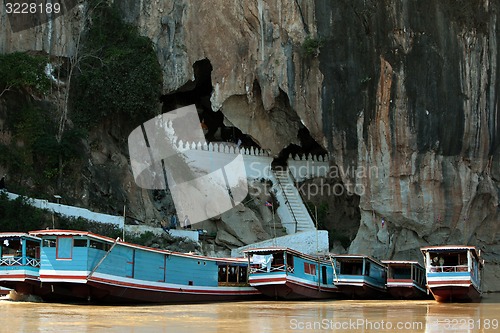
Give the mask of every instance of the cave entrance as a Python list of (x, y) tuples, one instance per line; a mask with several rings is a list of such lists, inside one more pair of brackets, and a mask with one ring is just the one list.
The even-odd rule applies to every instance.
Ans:
[(310, 134), (309, 130), (305, 127), (301, 127), (298, 132), (297, 137), (299, 139), (300, 145), (292, 144), (289, 145), (282, 150), (277, 157), (273, 159), (271, 166), (274, 170), (280, 169), (282, 170), (287, 168), (287, 160), (291, 155), (293, 159), (297, 156), (308, 155), (308, 154), (315, 155), (327, 155), (327, 151), (322, 147), (314, 140)]
[(200, 122), (205, 134), (205, 138), (207, 142), (214, 142), (218, 141), (231, 142), (242, 147), (260, 147), (254, 142), (251, 137), (245, 134), (238, 128), (229, 123), (221, 111), (213, 112), (210, 99), (213, 89), (211, 75), (213, 68), (209, 59), (206, 58), (193, 63), (194, 81), (189, 81), (174, 92), (161, 96), (160, 100), (163, 104), (162, 109), (162, 113), (168, 112), (184, 106), (195, 104), (198, 111)]

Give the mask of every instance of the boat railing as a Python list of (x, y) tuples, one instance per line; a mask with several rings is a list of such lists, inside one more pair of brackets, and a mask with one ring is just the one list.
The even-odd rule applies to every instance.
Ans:
[(1, 259), (0, 260), (0, 266), (9, 266), (22, 265), (22, 257), (5, 257)]
[(430, 271), (431, 272), (468, 272), (468, 266), (466, 265), (458, 265), (456, 266), (431, 266)]
[[(23, 264), (23, 257), (2, 257), (4, 258), (0, 258), (0, 266), (22, 266)], [(40, 267), (40, 260), (38, 259), (27, 257), (25, 266)]]
[(40, 267), (40, 261), (39, 259), (31, 258), (28, 257), (27, 260), (27, 265), (29, 266), (36, 267)]
[[(250, 273), (264, 273), (280, 271), (284, 272), (287, 269), (285, 265), (281, 265), (277, 266), (271, 266), (269, 270), (269, 272), (266, 266), (262, 267), (250, 267)], [(292, 266), (292, 271), (288, 270), (289, 272), (293, 272), (293, 268)]]

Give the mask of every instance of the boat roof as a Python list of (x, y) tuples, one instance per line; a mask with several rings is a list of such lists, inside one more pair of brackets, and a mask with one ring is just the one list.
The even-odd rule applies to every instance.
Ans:
[(258, 248), (249, 248), (245, 250), (244, 250), (241, 252), (248, 253), (267, 252), (286, 251), (295, 251), (295, 250), (285, 247), (260, 247)]
[(124, 241), (118, 238), (118, 240), (105, 236), (100, 235), (87, 231), (52, 229), (44, 230), (32, 231), (28, 234), (41, 237), (46, 236), (80, 236), (98, 240), (110, 243), (116, 243), (128, 247), (145, 250), (158, 253), (187, 257), (203, 260), (220, 262), (239, 263), (247, 263), (247, 258), (229, 258), (209, 257), (201, 255), (189, 253), (185, 253), (149, 247), (131, 243)]
[(109, 237), (96, 234), (86, 231), (71, 230), (57, 229), (45, 229), (43, 230), (29, 231), (29, 235), (34, 235), (39, 237), (48, 236), (78, 236), (94, 238), (100, 240), (107, 242), (115, 242), (115, 239)]
[(471, 245), (439, 245), (435, 246), (425, 246), (420, 248), (420, 251), (434, 251), (461, 250), (474, 250), (478, 249), (475, 246)]
[(380, 264), (382, 263), (378, 260), (372, 257), (367, 255), (349, 254), (335, 254), (337, 255), (332, 255), (333, 258), (338, 259), (368, 259), (376, 263)]
[(306, 259), (313, 260), (321, 260), (325, 262), (326, 258), (319, 254), (317, 255), (307, 254), (291, 248), (285, 247), (262, 247), (260, 248), (251, 248), (241, 251), (247, 254), (264, 254), (266, 253), (271, 254), (275, 252), (284, 251), (291, 253), (299, 257), (308, 258)]
[(25, 237), (37, 240), (41, 240), (40, 238), (29, 234), (30, 233), (20, 232), (0, 232), (0, 238), (8, 238), (21, 237)]
[(381, 260), (382, 263), (388, 265), (394, 264), (407, 265), (413, 264), (422, 266), (421, 265), (418, 261), (410, 260)]
[(440, 246), (429, 246), (420, 248), (421, 251), (424, 252), (432, 251), (439, 252), (453, 251), (462, 250), (469, 250), (478, 251), (477, 247), (475, 246), (461, 245), (444, 245)]
[(441, 246), (429, 246), (420, 248), (421, 252), (424, 254), (427, 252), (435, 252), (442, 253), (451, 252), (462, 251), (466, 251), (470, 250), (475, 257), (476, 257), (479, 261), (481, 252), (480, 251), (476, 246), (460, 245), (445, 245)]

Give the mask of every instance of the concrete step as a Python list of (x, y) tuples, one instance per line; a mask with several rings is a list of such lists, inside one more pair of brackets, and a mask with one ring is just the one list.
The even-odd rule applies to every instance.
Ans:
[(297, 231), (310, 230), (315, 230), (310, 214), (305, 205), (301, 196), (296, 187), (294, 182), (290, 179), (288, 171), (274, 171), (274, 175), (278, 183), (278, 194), (281, 198), (286, 200), (286, 208), (290, 214), (290, 218), (294, 220), (287, 222), (290, 223), (296, 223)]

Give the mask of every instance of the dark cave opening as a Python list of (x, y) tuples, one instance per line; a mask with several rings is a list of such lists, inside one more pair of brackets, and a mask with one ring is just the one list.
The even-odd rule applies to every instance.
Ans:
[(286, 168), (287, 164), (287, 160), (291, 157), (294, 158), (297, 156), (307, 155), (310, 154), (314, 156), (322, 155), (324, 157), (329, 153), (311, 137), (309, 130), (305, 127), (301, 127), (298, 132), (297, 137), (301, 145), (291, 144), (286, 147), (279, 153), (278, 157), (274, 158), (272, 165), (273, 168)]
[(250, 137), (234, 126), (229, 126), (225, 125), (225, 116), (221, 111), (213, 112), (210, 99), (213, 89), (211, 75), (213, 68), (209, 59), (206, 58), (198, 61), (193, 64), (194, 80), (188, 82), (174, 92), (161, 96), (160, 100), (163, 104), (162, 109), (163, 113), (171, 111), (184, 106), (195, 104), (199, 115), (201, 125), (205, 133), (205, 138), (207, 142), (221, 141), (230, 142), (237, 144), (240, 139), (242, 147), (259, 146)]

